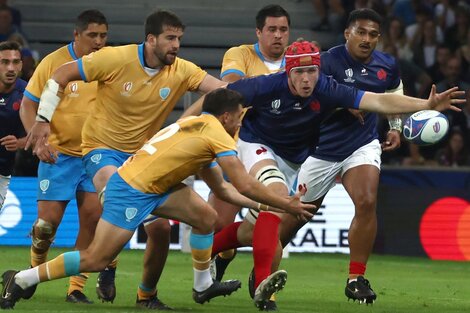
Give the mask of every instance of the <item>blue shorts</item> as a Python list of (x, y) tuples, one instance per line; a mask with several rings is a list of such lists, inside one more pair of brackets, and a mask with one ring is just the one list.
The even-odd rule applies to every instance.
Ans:
[(37, 198), (38, 200), (61, 201), (68, 201), (74, 199), (77, 191), (88, 192), (96, 192), (94, 187), (92, 181), (86, 173), (82, 161), (80, 157), (70, 156), (65, 154), (59, 153), (55, 164), (46, 163), (41, 161), (38, 168), (38, 191)]
[(110, 223), (118, 227), (132, 231), (134, 231), (147, 217), (153, 211), (164, 203), (169, 196), (171, 192), (167, 192), (163, 194), (147, 194), (135, 189), (129, 185), (120, 177), (118, 173), (114, 173), (110, 178), (106, 186), (104, 198), (103, 212), (101, 218)]
[(82, 157), (82, 159), (86, 172), (89, 177), (93, 178), (100, 169), (106, 166), (110, 165), (120, 167), (132, 154), (120, 151), (109, 149), (96, 149), (91, 151)]

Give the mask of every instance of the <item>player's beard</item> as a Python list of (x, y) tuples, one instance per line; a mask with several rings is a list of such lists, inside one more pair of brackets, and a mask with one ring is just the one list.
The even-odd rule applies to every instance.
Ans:
[(161, 58), (160, 59), (161, 63), (165, 65), (171, 65), (175, 62), (176, 58), (176, 53), (172, 54), (168, 53)]

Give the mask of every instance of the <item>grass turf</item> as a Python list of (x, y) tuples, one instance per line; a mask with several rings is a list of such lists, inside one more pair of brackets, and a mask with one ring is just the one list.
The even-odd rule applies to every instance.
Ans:
[[(391, 313), (399, 312), (407, 313), (430, 312), (441, 313), (470, 311), (470, 286), (468, 279), (470, 264), (462, 262), (431, 261), (423, 258), (395, 257), (373, 255), (370, 260), (367, 275), (378, 296), (376, 303), (368, 306), (348, 301), (344, 295), (345, 280), (347, 276), (348, 255), (318, 254), (291, 254), (289, 258), (283, 260), (281, 268), (288, 271), (288, 281), (285, 289), (277, 295), (279, 312), (303, 312), (340, 313), (344, 312)], [(95, 303), (91, 305), (68, 304), (64, 301), (68, 280), (64, 279), (41, 284), (32, 299), (19, 301), (15, 307), (15, 312), (132, 312), (143, 311), (134, 307), (137, 287), (140, 281), (143, 251), (126, 251), (120, 254), (120, 260), (116, 279), (118, 295), (113, 304), (98, 302), (95, 291), (96, 274), (92, 274), (84, 291)], [(167, 264), (159, 285), (159, 298), (179, 312), (258, 312), (248, 295), (247, 286), (247, 278), (252, 266), (252, 258), (250, 253), (240, 253), (226, 272), (225, 279), (237, 278), (242, 281), (242, 289), (226, 298), (217, 298), (203, 305), (195, 304), (191, 298), (192, 278), (191, 255), (174, 251), (170, 253)], [(20, 248), (0, 246), (0, 271), (23, 268), (29, 263), (29, 249), (25, 247)], [(49, 256), (53, 257), (67, 250), (52, 249)]]

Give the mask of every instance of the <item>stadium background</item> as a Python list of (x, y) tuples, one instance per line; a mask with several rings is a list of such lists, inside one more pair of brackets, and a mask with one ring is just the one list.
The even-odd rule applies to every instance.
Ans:
[[(379, 231), (374, 249), (375, 253), (429, 257), (433, 259), (470, 260), (470, 170), (465, 168), (454, 169), (412, 168), (385, 166), (381, 176), (378, 205)], [(22, 28), (32, 49), (41, 57), (69, 42), (72, 37), (73, 21), (78, 13), (84, 9), (97, 8), (106, 15), (110, 23), (109, 44), (114, 45), (143, 41), (143, 21), (146, 15), (156, 7), (156, 1), (146, 0), (136, 0), (129, 2), (114, 0), (101, 1), (17, 0), (8, 3), (21, 11), (23, 18)], [(223, 54), (231, 46), (255, 42), (254, 15), (259, 8), (274, 1), (252, 1), (158, 0), (158, 8), (169, 9), (178, 14), (187, 26), (181, 49), (180, 56), (196, 63), (217, 77)], [(339, 183), (330, 194), (315, 220), (302, 229), (289, 248), (293, 252), (348, 252), (347, 239), (347, 230), (353, 214), (353, 206)], [(36, 213), (35, 201), (37, 181), (31, 177), (14, 177), (4, 209), (0, 215), (0, 245), (31, 245), (28, 235)], [(315, 32), (310, 29), (315, 16), (310, 1), (276, 1), (288, 10), (292, 19), (291, 41), (298, 37), (319, 42), (323, 49), (331, 48), (342, 34), (329, 32)], [(69, 205), (66, 216), (58, 231), (55, 246), (72, 247), (77, 231), (76, 206), (74, 202)], [(174, 121), (181, 113), (185, 106), (193, 102), (198, 96), (189, 92), (179, 103), (169, 122)], [(172, 248), (180, 248), (180, 227), (176, 222), (173, 227)], [(143, 235), (139, 231), (128, 246), (142, 248)], [(198, 183), (196, 190), (204, 195), (207, 191), (204, 185)]]

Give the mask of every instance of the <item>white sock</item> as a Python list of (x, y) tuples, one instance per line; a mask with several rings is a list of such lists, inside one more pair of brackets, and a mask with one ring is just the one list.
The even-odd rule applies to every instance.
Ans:
[(357, 278), (352, 278), (354, 279), (349, 279), (348, 282), (349, 283), (356, 281), (357, 281)]
[(194, 290), (199, 291), (197, 292), (203, 291), (210, 287), (213, 283), (212, 278), (210, 274), (210, 270), (209, 269), (203, 270), (197, 270), (193, 268), (194, 274)]
[(37, 284), (40, 282), (39, 277), (38, 267), (34, 267), (26, 270), (21, 271), (15, 275), (15, 283), (21, 287), (23, 289), (25, 289), (29, 287)]

